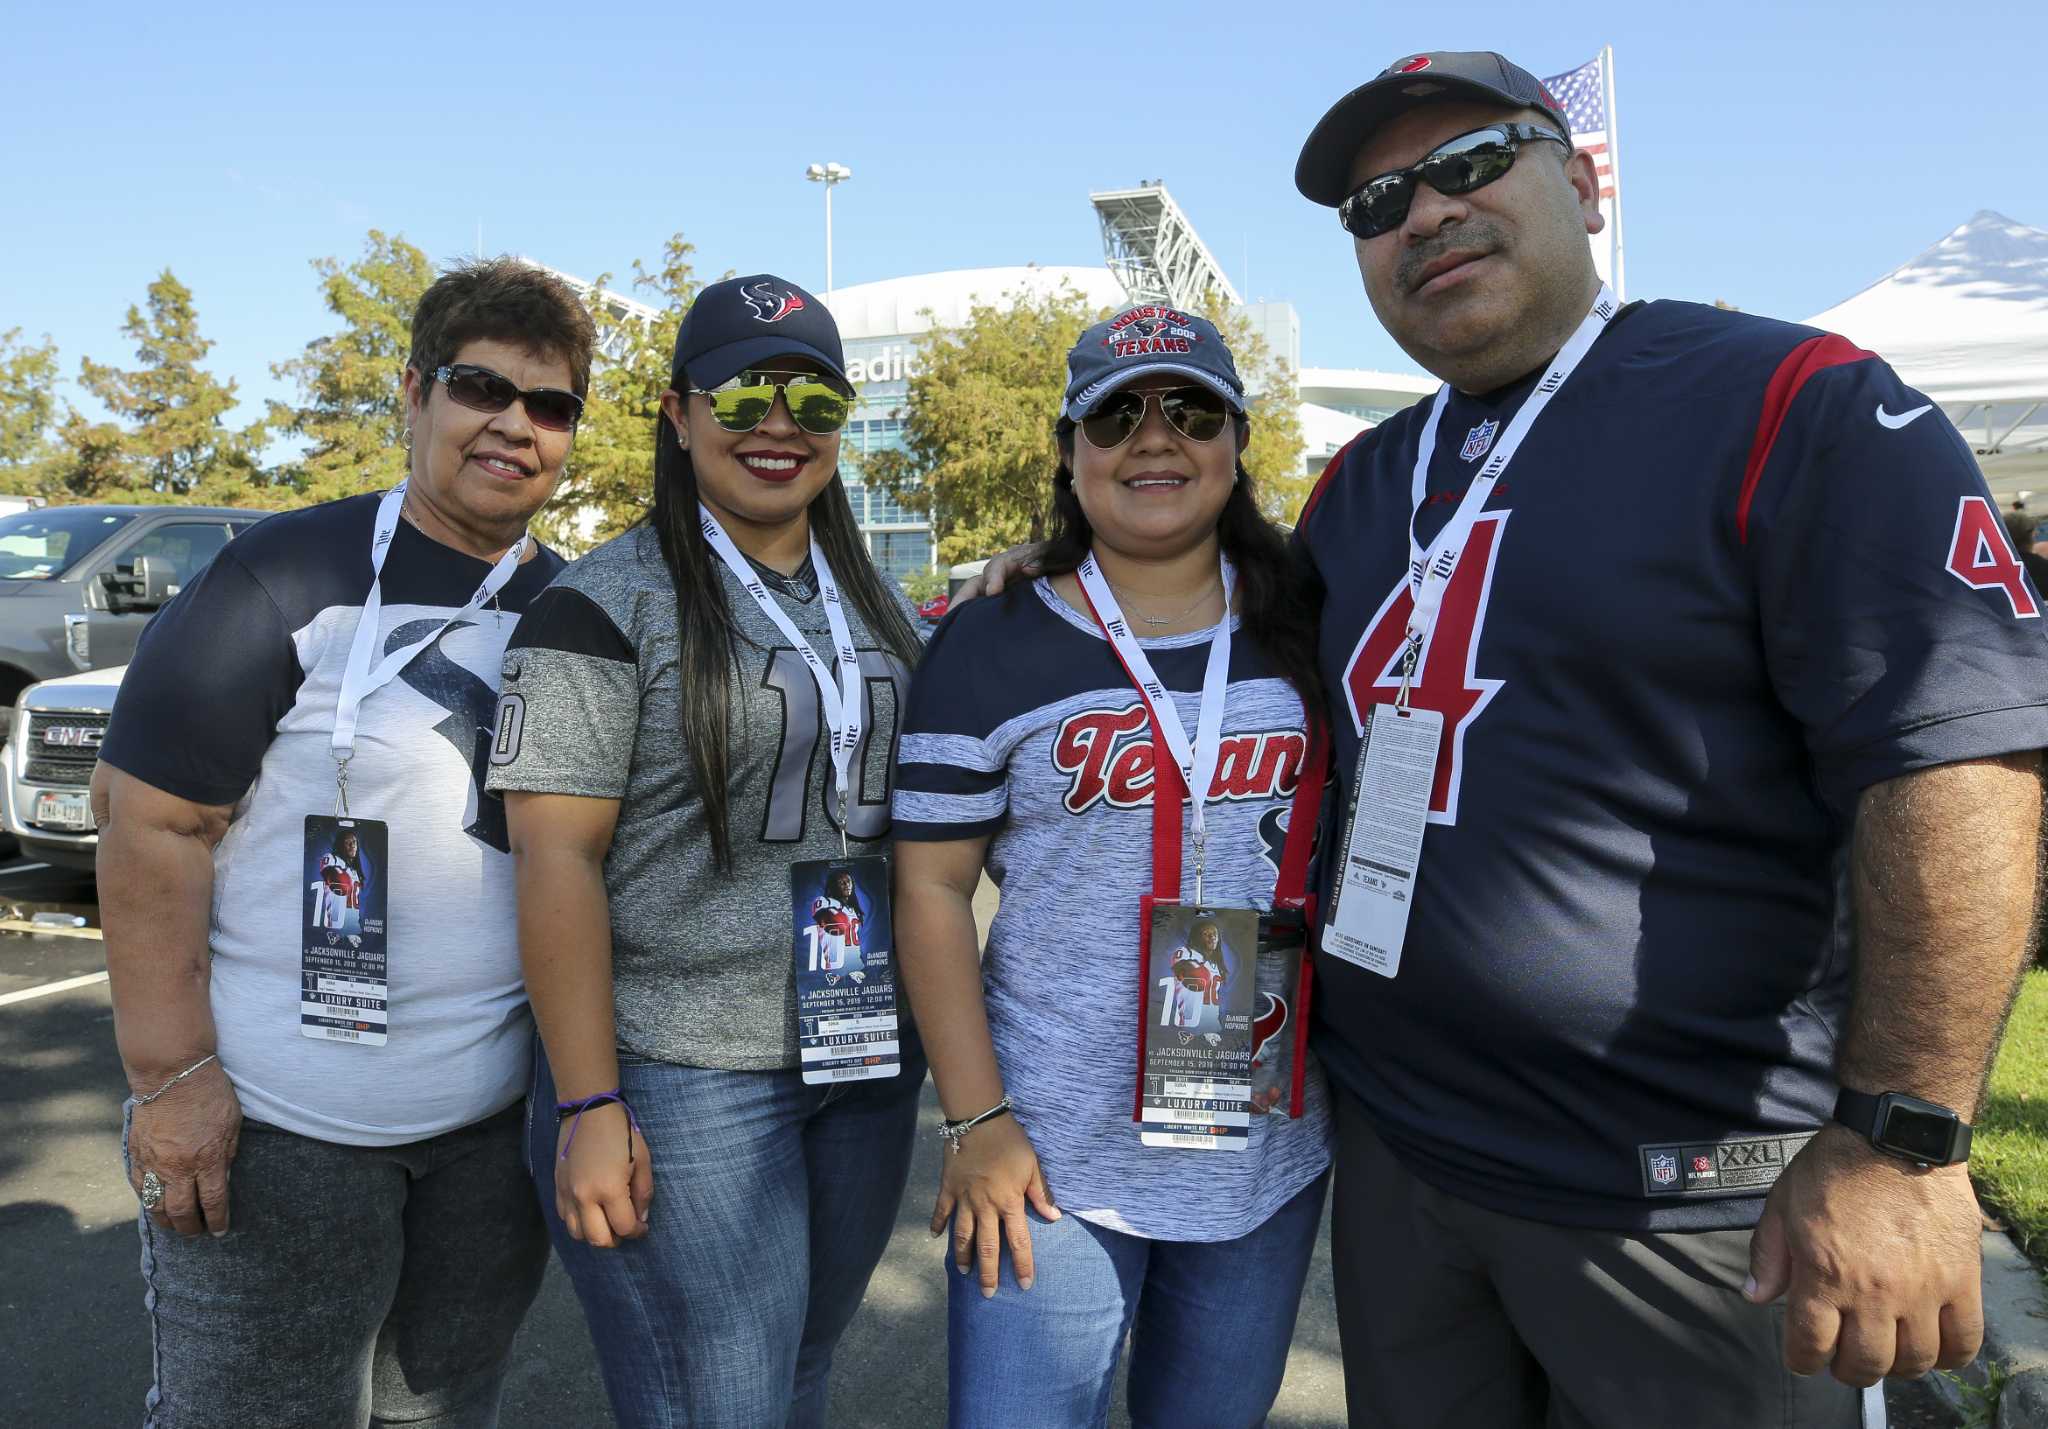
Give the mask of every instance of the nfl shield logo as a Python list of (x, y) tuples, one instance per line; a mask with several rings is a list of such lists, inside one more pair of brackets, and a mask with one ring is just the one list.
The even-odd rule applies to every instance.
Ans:
[(1652, 1180), (1661, 1185), (1673, 1184), (1678, 1178), (1678, 1165), (1676, 1156), (1662, 1153), (1652, 1153), (1649, 1158), (1649, 1167)]
[(1489, 419), (1470, 429), (1461, 451), (1461, 458), (1468, 462), (1476, 460), (1484, 455), (1490, 448), (1498, 429), (1498, 420)]

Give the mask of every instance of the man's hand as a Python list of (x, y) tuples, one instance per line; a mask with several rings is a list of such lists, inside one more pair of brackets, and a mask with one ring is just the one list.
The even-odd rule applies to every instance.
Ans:
[[(206, 1231), (218, 1238), (229, 1230), (229, 1169), (237, 1151), (242, 1115), (233, 1087), (216, 1059), (145, 1106), (137, 1105), (131, 1118), (128, 1141), (130, 1183), (140, 1197), (145, 1172), (155, 1172), (164, 1187), (162, 1201), (150, 1215), (158, 1225), (190, 1237)], [(156, 1088), (134, 1084), (140, 1095)], [(149, 1074), (159, 1084), (168, 1078)]]
[(968, 579), (951, 597), (949, 608), (953, 608), (984, 595), (1000, 595), (1009, 582), (1018, 578), (1034, 576), (1038, 573), (1038, 562), (1043, 550), (1043, 543), (1025, 543), (989, 558), (982, 572)]
[(1812, 1374), (1827, 1366), (1840, 1382), (1863, 1388), (1886, 1376), (1916, 1378), (1932, 1368), (1958, 1368), (1974, 1358), (1982, 1342), (1980, 1214), (1964, 1165), (1919, 1171), (1909, 1163), (1884, 1155), (1847, 1128), (1829, 1125), (1795, 1156), (1769, 1194), (1751, 1245), (1751, 1280), (1744, 1293), (1755, 1304), (1786, 1298), (1785, 1364), (1795, 1373)]

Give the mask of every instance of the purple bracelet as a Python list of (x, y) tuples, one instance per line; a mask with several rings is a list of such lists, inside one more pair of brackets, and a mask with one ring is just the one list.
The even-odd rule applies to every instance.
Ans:
[(556, 1102), (558, 1124), (563, 1119), (570, 1119), (572, 1123), (570, 1135), (558, 1156), (558, 1161), (566, 1161), (583, 1113), (594, 1107), (615, 1102), (626, 1110), (631, 1131), (640, 1132), (636, 1116), (618, 1087), (583, 1099)]

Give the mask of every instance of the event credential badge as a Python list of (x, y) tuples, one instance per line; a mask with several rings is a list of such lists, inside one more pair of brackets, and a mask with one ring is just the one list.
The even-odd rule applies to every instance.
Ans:
[(307, 815), (302, 866), (302, 950), (301, 1033), (306, 1037), (381, 1046), (387, 1042), (388, 975), (386, 910), (388, 905), (388, 825), (379, 820)]
[(900, 1068), (899, 1024), (896, 1001), (888, 857), (873, 855), (796, 863), (791, 870), (793, 948), (796, 983), (796, 1014), (803, 1082), (816, 1085), (895, 1076)]
[(1249, 1144), (1252, 1022), (1256, 987), (1258, 916), (1256, 910), (1153, 902), (1147, 931), (1142, 1144), (1151, 1147), (1241, 1150)]

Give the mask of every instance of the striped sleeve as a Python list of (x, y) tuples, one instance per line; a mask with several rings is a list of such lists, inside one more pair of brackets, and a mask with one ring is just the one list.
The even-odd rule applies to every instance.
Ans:
[(931, 638), (912, 682), (899, 742), (892, 808), (894, 837), (914, 841), (966, 839), (992, 834), (1004, 824), (1008, 809), (1008, 780), (1005, 762), (992, 742), (994, 698), (987, 681), (1002, 668), (985, 638), (976, 639), (973, 627), (986, 627), (988, 614), (969, 606), (945, 620)]

